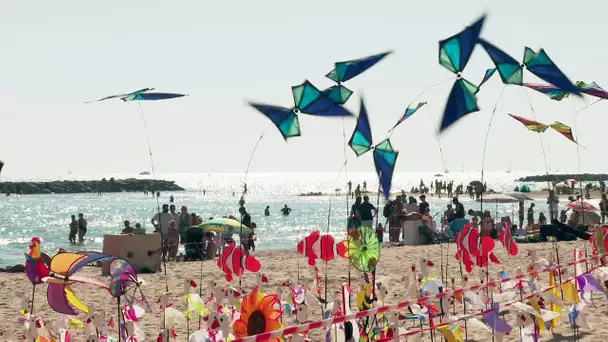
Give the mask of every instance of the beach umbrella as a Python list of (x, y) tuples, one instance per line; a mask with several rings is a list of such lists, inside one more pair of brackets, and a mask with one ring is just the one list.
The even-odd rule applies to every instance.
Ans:
[(481, 181), (477, 180), (473, 181), (472, 180), (469, 184), (469, 185), (474, 186), (483, 186), (483, 183)]
[(534, 200), (534, 199), (525, 193), (519, 192), (507, 192), (502, 194), (515, 198), (519, 201), (521, 201)]
[(242, 224), (238, 221), (233, 219), (225, 218), (217, 218), (210, 220), (206, 221), (200, 224), (199, 227), (206, 231), (208, 231), (225, 234), (240, 234), (242, 229), (242, 234), (250, 234), (254, 231), (252, 229)]
[(511, 196), (504, 194), (490, 194), (482, 197), (484, 198), (482, 199), (476, 199), (477, 202), (490, 203), (515, 203), (520, 201), (520, 200), (512, 196)]
[(587, 202), (583, 201), (577, 201), (573, 202), (567, 204), (568, 208), (570, 208), (574, 210), (592, 212), (598, 210), (596, 207)]
[(577, 180), (573, 179), (568, 179), (563, 182), (568, 185), (576, 184), (577, 182)]
[(556, 184), (553, 186), (556, 188), (569, 188), (569, 186), (563, 182), (561, 182)]

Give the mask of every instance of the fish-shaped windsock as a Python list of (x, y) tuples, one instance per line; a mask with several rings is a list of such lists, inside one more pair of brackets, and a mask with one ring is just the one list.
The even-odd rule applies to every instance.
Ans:
[(462, 262), (465, 266), (466, 271), (471, 274), (473, 263), (473, 257), (485, 257), (487, 258), (494, 247), (494, 242), (491, 237), (481, 237), (479, 230), (471, 226), (468, 222), (460, 232), (456, 240), (458, 250), (456, 254), (456, 259)]
[(509, 220), (502, 226), (499, 236), (499, 238), (502, 244), (507, 251), (509, 255), (514, 256), (518, 254), (518, 247), (512, 236), (511, 229), (511, 225)]
[(255, 257), (246, 255), (242, 247), (236, 247), (235, 242), (232, 242), (225, 250), (218, 260), (217, 263), (218, 267), (226, 274), (226, 281), (232, 281), (233, 275), (237, 276), (241, 276), (246, 270), (252, 272), (259, 272), (261, 268), (261, 264)]
[(308, 259), (308, 263), (311, 267), (316, 265), (316, 259), (319, 259), (323, 261), (330, 261), (334, 259), (336, 254), (343, 257), (347, 254), (347, 246), (343, 243), (336, 244), (333, 236), (326, 234), (322, 234), (318, 231), (313, 231), (310, 235), (299, 242), (297, 246), (297, 252), (302, 255), (306, 256)]

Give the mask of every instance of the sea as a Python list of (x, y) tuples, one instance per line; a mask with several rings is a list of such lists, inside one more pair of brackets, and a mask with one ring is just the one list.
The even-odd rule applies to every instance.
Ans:
[[(385, 202), (383, 196), (377, 194), (378, 184), (377, 176), (373, 173), (342, 173), (295, 173), (217, 174), (159, 174), (156, 178), (173, 181), (187, 190), (176, 192), (163, 192), (159, 199), (160, 204), (169, 203), (169, 197), (173, 194), (178, 210), (184, 204), (190, 213), (195, 213), (203, 218), (238, 215), (238, 202), (242, 192), (243, 184), (247, 183), (246, 207), (256, 225), (257, 249), (262, 250), (291, 249), (313, 230), (328, 231), (337, 237), (343, 237), (345, 233), (347, 209), (354, 201), (346, 196), (347, 182), (351, 181), (354, 188), (366, 181), (371, 203), (382, 208)], [(157, 200), (139, 193), (77, 194), (24, 195), (0, 196), (0, 267), (23, 263), (31, 237), (39, 237), (42, 241), (42, 250), (48, 253), (55, 253), (60, 247), (70, 251), (84, 250), (102, 250), (103, 235), (122, 231), (124, 220), (129, 220), (133, 226), (138, 222), (149, 231), (154, 230), (150, 221), (157, 211)], [(434, 180), (453, 181), (455, 185), (464, 184), (480, 179), (480, 172), (451, 172), (444, 175), (422, 172), (395, 173), (393, 178), (392, 193), (400, 193), (402, 189), (409, 195), (412, 187), (417, 187), (421, 180), (427, 185)], [(511, 191), (522, 183), (515, 181), (526, 174), (516, 172), (508, 173), (504, 172), (486, 172), (483, 178), (489, 188), (498, 191)], [(84, 245), (70, 244), (68, 240), (70, 216), (83, 213), (88, 221), (88, 230)], [(484, 204), (484, 209), (491, 209), (493, 217), (516, 214), (516, 204)], [(151, 177), (134, 174), (117, 174), (111, 175), (65, 176), (63, 180), (88, 180), (113, 177), (117, 179)], [(427, 196), (432, 213), (439, 220), (449, 200), (445, 195), (440, 199), (435, 196)], [(466, 209), (480, 209), (481, 204), (470, 200), (466, 194), (460, 198)], [(545, 200), (536, 200), (536, 213), (549, 211)], [(289, 216), (283, 216), (279, 210), (286, 204), (293, 210)], [(534, 190), (542, 190), (547, 184), (526, 183)], [(270, 206), (271, 215), (266, 218), (263, 214), (265, 206)], [(300, 196), (312, 192), (322, 192), (321, 196)], [(46, 179), (28, 179), (33, 182)], [(381, 223), (386, 220), (380, 215)]]

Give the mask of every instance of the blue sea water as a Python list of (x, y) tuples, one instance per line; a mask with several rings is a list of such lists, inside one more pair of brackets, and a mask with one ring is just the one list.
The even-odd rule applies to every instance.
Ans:
[[(149, 231), (153, 230), (149, 219), (157, 212), (157, 201), (140, 193), (116, 193), (99, 196), (95, 194), (66, 194), (7, 196), (0, 197), (0, 265), (5, 266), (23, 262), (23, 253), (27, 252), (30, 239), (35, 236), (42, 238), (42, 250), (53, 253), (59, 248), (70, 250), (92, 249), (101, 250), (104, 234), (121, 232), (124, 220), (130, 220), (133, 226), (138, 221)], [(294, 248), (297, 242), (315, 229), (328, 230), (336, 236), (344, 236), (347, 208), (345, 193), (335, 195), (335, 189), (345, 190), (347, 179), (352, 180), (353, 188), (367, 180), (367, 189), (374, 193), (370, 200), (376, 205), (377, 197), (373, 189), (377, 189), (377, 177), (372, 173), (333, 173), (284, 173), (280, 174), (251, 174), (247, 175), (248, 193), (245, 199), (247, 208), (257, 226), (256, 232), (258, 239), (256, 246), (260, 249), (277, 249)], [(221, 216), (231, 214), (237, 216), (238, 203), (245, 177), (241, 174), (158, 174), (159, 179), (173, 180), (187, 191), (161, 194), (160, 203), (169, 203), (169, 195), (174, 195), (178, 210), (183, 205), (187, 206), (190, 213), (194, 212), (204, 218)], [(70, 245), (68, 239), (70, 215), (83, 212), (89, 223), (85, 245)], [(428, 185), (430, 181), (436, 178), (433, 173), (397, 173), (394, 177), (392, 192), (399, 192), (402, 188), (408, 193), (413, 186), (418, 186), (421, 179)], [(486, 172), (485, 178), (489, 188), (499, 191), (510, 191), (519, 183), (514, 181), (523, 174), (499, 172)], [(437, 179), (453, 180), (456, 185), (479, 179), (479, 173), (449, 173)], [(430, 203), (432, 215), (444, 211), (449, 199), (445, 195), (440, 199), (430, 196), (426, 199)], [(510, 204), (496, 206), (485, 204), (485, 208), (498, 211), (498, 215), (510, 215), (515, 208)], [(469, 200), (467, 195), (462, 200), (466, 208), (478, 209), (481, 204)], [(293, 209), (291, 215), (283, 216), (278, 210), (286, 204)], [(537, 212), (547, 212), (546, 201), (537, 200)], [(65, 179), (101, 179), (103, 176), (70, 176)], [(333, 195), (315, 196), (299, 196), (300, 193), (320, 192)], [(130, 174), (104, 175), (117, 178), (139, 177)], [(263, 211), (267, 204), (271, 209), (271, 216), (264, 218)], [(385, 201), (380, 197), (380, 208)], [(538, 184), (538, 191), (544, 185)]]

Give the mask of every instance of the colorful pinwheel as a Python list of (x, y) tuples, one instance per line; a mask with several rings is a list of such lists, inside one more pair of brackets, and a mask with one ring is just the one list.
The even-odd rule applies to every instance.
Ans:
[(318, 116), (352, 116), (350, 112), (332, 99), (329, 92), (323, 92), (318, 89), (307, 80), (301, 84), (292, 87), (292, 93), (294, 101), (294, 108), (289, 108), (250, 102), (249, 104), (269, 119), (275, 125), (282, 135), (285, 140), (291, 137), (300, 136), (300, 127), (298, 117), (299, 113)]
[(74, 273), (90, 263), (114, 258), (106, 254), (94, 252), (79, 252), (77, 253), (61, 253), (54, 256), (51, 261), (49, 276), (42, 279), (42, 281), (48, 284), (47, 293), (47, 298), (49, 306), (57, 312), (69, 315), (77, 315), (79, 311), (86, 313), (91, 313), (90, 309), (72, 290), (70, 284), (75, 283), (80, 283), (87, 284), (99, 287), (109, 291), (109, 287), (105, 284), (95, 280), (83, 277), (74, 276)]
[[(539, 52), (535, 52), (527, 47), (525, 48), (523, 65), (512, 57), (494, 45), (480, 37), (479, 42), (485, 50), (495, 66), (502, 81), (506, 85), (514, 85), (525, 86), (547, 94), (559, 101), (570, 93), (580, 95), (581, 90), (573, 84), (553, 62), (542, 48)], [(523, 82), (523, 69), (524, 67), (533, 74), (554, 86), (534, 85), (527, 84)]]
[(439, 42), (439, 64), (457, 75), (457, 79), (452, 87), (444, 112), (439, 131), (443, 131), (465, 115), (478, 111), (477, 100), (475, 95), (479, 88), (460, 76), (467, 64), (477, 43), (485, 20), (485, 16), (482, 17), (462, 31), (454, 35)]
[(392, 53), (392, 51), (386, 52), (353, 60), (344, 61), (335, 63), (335, 68), (325, 75), (328, 78), (337, 83), (338, 84), (324, 90), (323, 91), (336, 103), (344, 105), (353, 93), (350, 89), (343, 86), (342, 83), (351, 79), (359, 75), (376, 64), (385, 57)]
[(347, 256), (353, 266), (360, 271), (365, 272), (370, 272), (374, 270), (380, 259), (381, 244), (379, 242), (374, 229), (366, 226), (361, 226), (349, 234), (347, 240), (343, 242), (347, 247), (346, 258)]
[(389, 198), (392, 180), (392, 178), (398, 154), (393, 148), (389, 138), (384, 140), (375, 146), (373, 146), (371, 129), (367, 113), (363, 99), (361, 101), (359, 115), (355, 129), (349, 141), (349, 145), (358, 157), (373, 149), (374, 163), (385, 198)]

